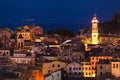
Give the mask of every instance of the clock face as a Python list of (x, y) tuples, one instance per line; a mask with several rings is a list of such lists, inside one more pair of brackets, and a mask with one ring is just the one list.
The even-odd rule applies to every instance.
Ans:
[(92, 35), (95, 37), (96, 37), (96, 35)]

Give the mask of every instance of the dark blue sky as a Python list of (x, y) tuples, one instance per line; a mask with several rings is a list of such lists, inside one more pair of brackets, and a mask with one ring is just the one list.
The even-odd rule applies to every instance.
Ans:
[(61, 28), (65, 28), (73, 30), (77, 30), (84, 27), (90, 27), (91, 21), (91, 20), (93, 17), (94, 13), (96, 13), (99, 21), (102, 22), (106, 21), (111, 20), (111, 19), (113, 15), (116, 11), (120, 11), (120, 0), (0, 0), (0, 26), (5, 26), (14, 27), (19, 25), (30, 24), (40, 24), (43, 28), (44, 29), (52, 29)]

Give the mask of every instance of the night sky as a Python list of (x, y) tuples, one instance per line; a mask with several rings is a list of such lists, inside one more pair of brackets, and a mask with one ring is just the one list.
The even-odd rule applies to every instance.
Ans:
[(102, 22), (111, 20), (113, 15), (116, 11), (120, 11), (120, 0), (0, 0), (0, 26), (5, 27), (5, 26), (9, 26), (10, 28), (14, 28), (17, 26), (19, 26), (27, 24), (32, 24), (41, 25), (41, 28), (42, 26), (44, 30), (55, 29), (59, 29), (64, 28), (69, 29), (73, 31), (78, 31), (80, 28), (91, 27), (91, 20), (93, 17), (94, 13), (96, 13), (99, 21)]

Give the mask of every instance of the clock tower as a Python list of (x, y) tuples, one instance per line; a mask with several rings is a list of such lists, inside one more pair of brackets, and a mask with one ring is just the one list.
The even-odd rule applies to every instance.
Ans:
[(98, 44), (99, 42), (98, 35), (99, 37), (98, 29), (98, 25), (99, 21), (97, 19), (96, 14), (95, 14), (91, 22), (92, 22), (92, 44)]

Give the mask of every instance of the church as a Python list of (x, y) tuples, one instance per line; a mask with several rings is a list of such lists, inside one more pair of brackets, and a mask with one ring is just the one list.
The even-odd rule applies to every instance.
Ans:
[(99, 21), (97, 19), (96, 14), (95, 14), (92, 21), (91, 20), (92, 24), (92, 44), (98, 44), (99, 42), (98, 35), (99, 37), (98, 29), (98, 25)]
[(99, 26), (99, 22), (97, 18), (96, 14), (95, 14), (91, 22), (92, 26), (90, 30), (91, 30), (91, 31), (82, 35), (79, 36), (82, 38), (82, 42), (86, 45), (84, 46), (91, 45), (115, 45), (119, 43), (120, 41), (120, 36), (117, 34), (109, 34), (111, 33), (106, 34), (100, 33), (102, 32), (98, 29), (101, 29), (97, 26)]

